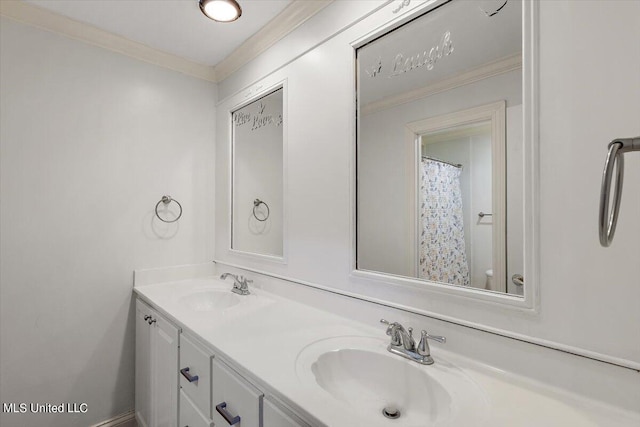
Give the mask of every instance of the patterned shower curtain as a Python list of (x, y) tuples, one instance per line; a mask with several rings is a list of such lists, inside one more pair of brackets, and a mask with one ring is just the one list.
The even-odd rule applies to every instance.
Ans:
[(422, 158), (420, 190), (421, 198), (421, 223), (422, 227), (420, 243), (419, 277), (427, 280), (466, 286), (470, 285), (469, 269), (466, 257), (464, 234), (462, 199), (460, 184), (460, 177), (461, 169), (455, 166), (432, 159)]

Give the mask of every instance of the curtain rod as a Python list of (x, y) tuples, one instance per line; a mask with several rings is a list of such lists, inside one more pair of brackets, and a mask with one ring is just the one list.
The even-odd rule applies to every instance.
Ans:
[(435, 161), (447, 164), (458, 168), (462, 168), (464, 166), (461, 164), (456, 164), (439, 159), (427, 156), (422, 156), (423, 159), (426, 159)]

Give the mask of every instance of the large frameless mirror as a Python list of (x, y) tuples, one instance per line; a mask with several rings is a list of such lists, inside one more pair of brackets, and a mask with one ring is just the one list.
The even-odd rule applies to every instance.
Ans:
[(523, 295), (523, 210), (522, 45), (522, 2), (518, 0), (472, 1), (454, 0), (440, 3), (437, 7), (357, 48), (357, 211), (356, 268), (362, 270), (407, 278), (418, 283), (441, 284), (518, 295)]
[(283, 258), (283, 136), (284, 118), (283, 97), (284, 89), (281, 87), (233, 111), (231, 116), (232, 122), (232, 205), (231, 250), (276, 258)]

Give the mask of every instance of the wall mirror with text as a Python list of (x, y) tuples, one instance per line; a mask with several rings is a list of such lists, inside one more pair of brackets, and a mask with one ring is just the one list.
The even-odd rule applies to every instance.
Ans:
[(231, 232), (231, 249), (235, 251), (279, 259), (284, 257), (283, 216), (283, 200), (284, 106), (284, 87), (280, 87), (235, 109), (231, 114), (232, 128), (232, 151)]
[(523, 69), (523, 32), (526, 4), (518, 0), (472, 1), (451, 0), (432, 3), (432, 7), (380, 34), (373, 36), (356, 46), (357, 82), (356, 227), (356, 269), (415, 286), (470, 292), (477, 295), (500, 294), (518, 299), (525, 294), (526, 282), (524, 271), (526, 146), (523, 100)]

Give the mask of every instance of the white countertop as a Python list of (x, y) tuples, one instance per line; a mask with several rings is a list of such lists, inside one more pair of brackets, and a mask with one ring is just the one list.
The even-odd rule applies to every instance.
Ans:
[[(181, 299), (195, 293), (217, 290), (231, 290), (231, 282), (223, 282), (213, 277), (134, 287), (135, 292), (140, 297), (205, 344), (241, 373), (256, 381), (266, 392), (286, 401), (296, 410), (315, 424), (334, 427), (345, 426), (403, 426), (402, 420), (389, 420), (380, 416), (379, 421), (366, 420), (345, 403), (337, 400), (327, 392), (309, 380), (309, 372), (300, 372), (300, 354), (311, 344), (334, 337), (368, 337), (386, 341), (384, 325), (368, 325), (302, 304), (253, 287), (249, 296), (239, 296), (241, 302), (224, 310), (196, 311)], [(466, 414), (463, 409), (455, 424), (445, 421), (427, 425), (463, 427), (467, 426), (516, 427), (545, 427), (640, 426), (640, 415), (591, 400), (479, 363), (434, 345), (431, 352), (436, 362), (456, 366), (485, 393), (481, 413)], [(408, 364), (418, 365), (413, 362), (397, 357)], [(429, 366), (419, 367), (428, 370)]]

